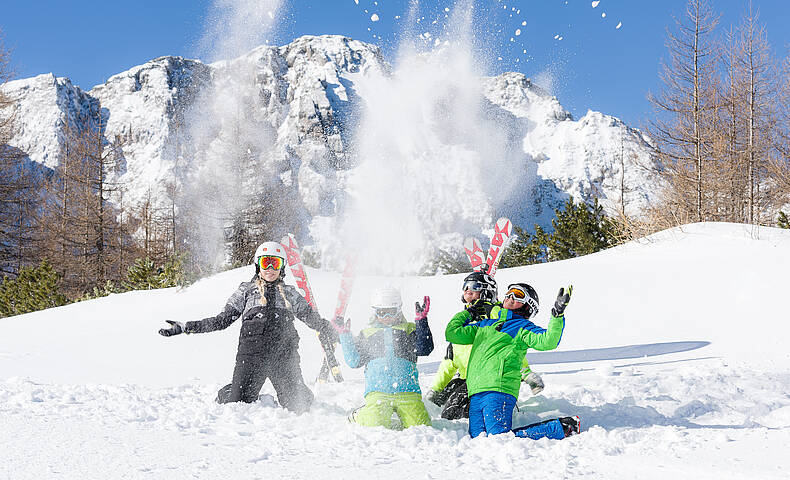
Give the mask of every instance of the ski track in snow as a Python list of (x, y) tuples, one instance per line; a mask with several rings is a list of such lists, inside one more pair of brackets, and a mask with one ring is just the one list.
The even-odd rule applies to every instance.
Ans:
[[(42, 478), (64, 474), (68, 477), (103, 475), (112, 478), (225, 478), (228, 472), (242, 473), (243, 478), (307, 478), (319, 473), (333, 476), (356, 475), (438, 478), (450, 475), (494, 474), (507, 478), (536, 470), (546, 477), (635, 478), (633, 469), (621, 469), (622, 461), (646, 472), (670, 472), (681, 464), (686, 475), (690, 464), (698, 478), (744, 478), (780, 478), (790, 465), (778, 466), (776, 457), (762, 462), (759, 445), (788, 444), (790, 420), (790, 374), (752, 371), (747, 366), (731, 367), (718, 358), (664, 363), (634, 361), (609, 369), (543, 372), (548, 388), (536, 398), (523, 391), (513, 425), (521, 425), (560, 415), (579, 414), (583, 422), (583, 434), (562, 441), (517, 439), (509, 435), (472, 439), (466, 435), (467, 421), (440, 420), (438, 408), (429, 405), (434, 427), (419, 427), (401, 431), (359, 427), (347, 423), (346, 414), (361, 403), (362, 381), (318, 385), (316, 401), (311, 412), (300, 417), (278, 408), (270, 396), (251, 404), (218, 405), (212, 401), (220, 385), (187, 384), (173, 389), (136, 386), (41, 384), (15, 377), (0, 383), (0, 425), (3, 432), (5, 461), (0, 464), (0, 478)], [(732, 464), (724, 471), (698, 452), (730, 452)], [(262, 394), (275, 394), (267, 382)], [(35, 456), (29, 450), (30, 444), (38, 445)]]

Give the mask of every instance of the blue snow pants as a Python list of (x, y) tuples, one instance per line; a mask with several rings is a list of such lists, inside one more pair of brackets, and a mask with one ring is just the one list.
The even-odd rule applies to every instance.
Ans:
[(517, 400), (514, 396), (499, 392), (489, 391), (475, 394), (470, 397), (469, 416), (469, 434), (473, 438), (486, 431), (488, 435), (504, 433), (511, 431), (518, 437), (537, 439), (545, 437), (556, 439), (562, 439), (566, 437), (559, 419), (518, 428), (512, 430), (512, 413)]

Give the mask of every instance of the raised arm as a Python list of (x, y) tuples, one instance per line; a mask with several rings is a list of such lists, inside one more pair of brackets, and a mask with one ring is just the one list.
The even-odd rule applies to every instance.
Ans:
[(522, 329), (520, 334), (522, 339), (528, 347), (537, 350), (551, 350), (557, 347), (561, 339), (565, 324), (563, 315), (559, 317), (551, 317), (549, 324), (547, 329)]
[(524, 329), (521, 334), (524, 341), (529, 347), (538, 350), (550, 350), (557, 347), (561, 339), (565, 324), (564, 312), (570, 300), (573, 289), (572, 285), (565, 288), (560, 288), (556, 301), (551, 311), (552, 315), (548, 327), (544, 332), (542, 329)]
[(430, 298), (426, 295), (422, 305), (415, 301), (415, 348), (417, 356), (427, 356), (434, 350), (434, 343), (427, 317), (430, 307)]
[(463, 326), (472, 319), (471, 314), (465, 310), (456, 314), (449, 322), (445, 331), (445, 339), (451, 343), (465, 345), (473, 343), (478, 329), (477, 325), (471, 325)]

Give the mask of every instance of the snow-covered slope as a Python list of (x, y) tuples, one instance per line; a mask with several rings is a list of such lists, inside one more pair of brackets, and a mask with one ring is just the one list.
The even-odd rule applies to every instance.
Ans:
[[(437, 76), (437, 66), (428, 63), (445, 61), (441, 56), (426, 61), (425, 69), (404, 61), (409, 75), (399, 77), (382, 58), (378, 47), (341, 36), (306, 36), (280, 47), (261, 46), (237, 58), (211, 64), (175, 57), (161, 57), (118, 74), (86, 92), (64, 79), (47, 75), (11, 82), (3, 88), (20, 100), (16, 113), (21, 127), (11, 144), (26, 152), (35, 161), (54, 167), (62, 147), (62, 126), (65, 120), (83, 118), (88, 108), (101, 106), (107, 119), (106, 138), (124, 138), (124, 170), (118, 173), (124, 205), (133, 207), (147, 200), (166, 204), (168, 184), (186, 189), (207, 180), (217, 182), (229, 198), (219, 208), (226, 213), (239, 209), (233, 192), (252, 191), (297, 199), (291, 214), (301, 226), (321, 224), (320, 219), (340, 214), (350, 191), (344, 182), (346, 173), (371, 160), (373, 153), (381, 153), (406, 171), (431, 172), (430, 179), (437, 182), (445, 169), (453, 167), (453, 155), (468, 156), (468, 151), (455, 152), (473, 134), (502, 145), (477, 145), (485, 154), (473, 175), (486, 178), (447, 182), (438, 198), (472, 198), (474, 210), (437, 209), (449, 218), (436, 219), (438, 225), (465, 226), (461, 234), (478, 233), (503, 214), (528, 227), (535, 221), (547, 227), (555, 209), (570, 195), (581, 201), (598, 196), (611, 211), (619, 209), (623, 167), (626, 210), (633, 214), (656, 197), (656, 179), (640, 165), (649, 164), (647, 139), (615, 118), (592, 111), (576, 122), (555, 98), (517, 72), (490, 78), (474, 77), (477, 89), (455, 83), (456, 77), (476, 74), (473, 68), (455, 72), (456, 64), (443, 65), (445, 77)], [(374, 129), (413, 147), (406, 160), (390, 151), (371, 152), (372, 146), (363, 143)], [(386, 95), (396, 95), (390, 100), (415, 117), (402, 119), (386, 114), (377, 116), (384, 125), (366, 124), (361, 120), (366, 107), (378, 108)], [(456, 131), (461, 117), (470, 123), (499, 125), (499, 132)], [(437, 132), (430, 150), (420, 150), (422, 133), (429, 128)], [(469, 183), (485, 186), (479, 195), (471, 195)], [(404, 139), (408, 119), (416, 128)], [(486, 185), (495, 180), (520, 185)], [(381, 174), (377, 166), (364, 175)], [(359, 89), (364, 78), (367, 90)], [(313, 232), (316, 240), (325, 233)], [(482, 102), (487, 108), (474, 110)]]
[[(345, 414), (362, 403), (362, 372), (343, 367), (347, 382), (314, 386), (316, 401), (310, 413), (298, 417), (273, 406), (269, 397), (250, 405), (217, 405), (213, 401), (217, 388), (230, 380), (239, 324), (222, 332), (165, 338), (155, 334), (165, 318), (188, 320), (216, 314), (238, 283), (252, 276), (250, 267), (225, 272), (184, 289), (134, 292), (0, 320), (0, 478), (73, 478), (77, 477), (142, 478), (314, 478), (319, 477), (434, 478), (441, 477), (663, 479), (667, 477), (713, 479), (786, 479), (790, 463), (783, 451), (790, 440), (790, 359), (786, 344), (790, 334), (784, 290), (790, 265), (790, 231), (730, 224), (692, 224), (596, 254), (555, 263), (501, 270), (497, 276), (501, 285), (526, 280), (539, 291), (542, 308), (535, 322), (544, 325), (558, 287), (573, 282), (575, 294), (567, 311), (567, 325), (558, 351), (528, 353), (533, 368), (544, 376), (546, 390), (534, 398), (523, 388), (514, 422), (519, 425), (558, 415), (580, 414), (583, 434), (561, 441), (520, 439), (507, 435), (469, 440), (466, 421), (444, 421), (430, 404), (434, 425), (397, 432), (348, 425)], [(368, 314), (366, 301), (371, 289), (390, 281), (403, 286), (405, 306), (427, 293), (432, 299), (430, 322), (437, 344), (432, 356), (420, 360), (422, 386), (427, 389), (444, 350), (443, 331), (448, 318), (461, 307), (458, 298), (461, 275), (432, 277), (359, 278), (350, 304), (353, 331), (361, 330)], [(330, 315), (339, 280), (335, 273), (308, 271), (322, 314)], [(299, 324), (303, 373), (309, 383), (321, 365), (316, 337)], [(274, 394), (268, 382), (263, 393)]]

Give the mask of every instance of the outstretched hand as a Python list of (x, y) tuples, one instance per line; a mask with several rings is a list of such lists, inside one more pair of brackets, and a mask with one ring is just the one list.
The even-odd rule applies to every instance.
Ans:
[(570, 300), (573, 288), (572, 285), (569, 285), (566, 291), (564, 288), (560, 288), (557, 298), (551, 312), (552, 312), (552, 316), (557, 317), (562, 316)]
[(170, 324), (170, 328), (164, 328), (159, 330), (159, 334), (163, 336), (167, 337), (180, 334), (184, 332), (184, 323), (176, 321), (170, 320), (165, 320), (166, 323)]
[(422, 306), (419, 302), (415, 302), (415, 322), (419, 320), (426, 319), (429, 312), (430, 306), (430, 297), (425, 295)]

